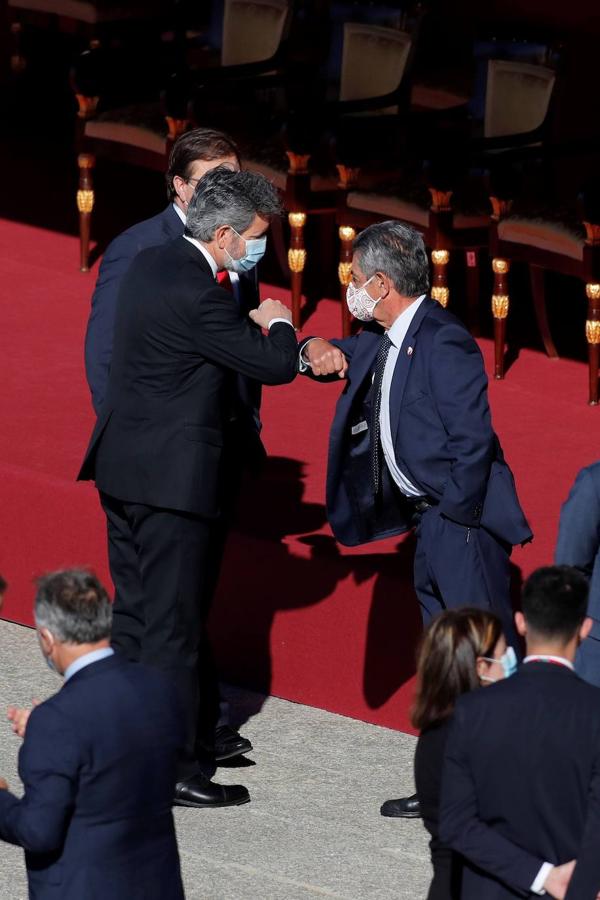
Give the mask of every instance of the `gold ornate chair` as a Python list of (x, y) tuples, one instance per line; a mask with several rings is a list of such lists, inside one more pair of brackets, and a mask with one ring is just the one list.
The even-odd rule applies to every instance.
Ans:
[(506, 325), (510, 306), (509, 273), (512, 262), (526, 263), (529, 268), (532, 296), (536, 318), (546, 352), (551, 359), (558, 356), (550, 330), (545, 297), (545, 280), (547, 271), (578, 278), (584, 283), (587, 300), (587, 317), (585, 323), (585, 334), (588, 350), (589, 383), (588, 398), (589, 405), (597, 405), (599, 398), (598, 372), (600, 364), (600, 210), (582, 200), (579, 216), (556, 207), (532, 208), (499, 198), (493, 198), (494, 213), (490, 235), (490, 249), (494, 279), (492, 302), (495, 353), (494, 378), (504, 379), (505, 364)]
[[(373, 222), (388, 218), (400, 219), (420, 229), (431, 252), (433, 275), (432, 296), (445, 306), (449, 303), (448, 267), (452, 253), (458, 251), (466, 257), (468, 315), (471, 326), (476, 332), (479, 297), (479, 255), (488, 244), (490, 210), (486, 178), (481, 176), (483, 171), (504, 166), (510, 160), (535, 157), (536, 147), (542, 149), (549, 131), (551, 104), (556, 75), (552, 68), (527, 62), (494, 59), (488, 62), (483, 135), (473, 137), (461, 125), (448, 132), (447, 140), (441, 132), (439, 153), (420, 176), (416, 167), (393, 179), (382, 179), (374, 190), (362, 191), (357, 183), (358, 172), (351, 167), (340, 165), (340, 187), (337, 218), (340, 247), (338, 273), (342, 295), (348, 285), (352, 242), (358, 230)], [(417, 157), (428, 149), (422, 145), (415, 150)], [(351, 321), (346, 317), (345, 327), (347, 333)]]
[[(353, 131), (377, 128), (376, 142), (381, 135), (393, 135), (406, 108), (410, 91), (409, 77), (419, 22), (414, 20), (409, 31), (361, 23), (345, 23), (338, 100), (324, 106), (319, 112), (307, 110), (304, 133), (300, 128), (300, 141), (288, 138), (287, 155), (289, 162), (286, 183), (286, 205), (291, 236), (288, 260), (291, 276), (293, 322), (299, 326), (303, 279), (306, 261), (305, 227), (309, 216), (327, 216), (334, 221), (338, 179), (318, 161), (314, 148), (319, 142), (318, 130), (329, 126), (337, 138), (342, 130), (348, 137)], [(370, 169), (367, 165), (361, 172), (361, 183), (366, 187), (377, 175), (377, 164)], [(331, 165), (330, 156), (326, 154), (327, 168)]]

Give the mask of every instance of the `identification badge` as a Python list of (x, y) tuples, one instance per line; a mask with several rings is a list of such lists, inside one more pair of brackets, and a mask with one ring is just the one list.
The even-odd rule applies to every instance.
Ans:
[(351, 434), (356, 435), (368, 430), (368, 424), (365, 420), (351, 427)]

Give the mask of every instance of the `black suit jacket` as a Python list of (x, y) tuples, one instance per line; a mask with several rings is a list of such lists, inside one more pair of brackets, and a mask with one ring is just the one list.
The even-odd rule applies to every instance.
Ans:
[[(98, 415), (106, 394), (113, 346), (113, 335), (119, 289), (123, 278), (136, 255), (144, 249), (165, 244), (182, 235), (185, 226), (170, 202), (162, 212), (151, 218), (135, 224), (112, 241), (103, 256), (91, 303), (91, 310), (85, 338), (85, 360), (86, 374), (95, 411)], [(241, 311), (245, 315), (259, 304), (257, 271), (256, 267), (251, 272), (241, 274), (239, 282), (238, 298)], [(252, 426), (260, 430), (258, 415), (261, 400), (259, 383), (240, 378), (238, 386), (242, 402), (257, 420)]]
[(32, 711), (19, 757), (19, 772), (25, 791), (22, 799), (0, 790), (0, 838), (25, 848), (30, 898), (42, 900), (184, 900), (171, 806), (176, 775), (177, 754), (184, 741), (174, 688), (161, 673), (115, 656), (95, 662), (74, 674), (55, 695)]
[(439, 834), (442, 841), (466, 857), (461, 897), (465, 900), (504, 900), (509, 898), (534, 896), (529, 890), (543, 863), (561, 864), (577, 857), (578, 861), (567, 896), (568, 900), (593, 900), (600, 889), (600, 855), (597, 850), (600, 831), (600, 690), (586, 683), (568, 669), (551, 663), (525, 663), (514, 676), (459, 698), (447, 746), (443, 775)]
[(225, 430), (237, 406), (236, 374), (268, 384), (281, 384), (293, 380), (297, 370), (297, 344), (293, 328), (287, 323), (275, 323), (266, 337), (242, 315), (231, 293), (215, 283), (208, 262), (196, 247), (182, 237), (166, 245), (142, 251), (135, 259), (122, 283), (115, 325), (113, 354), (107, 394), (78, 478), (95, 479), (98, 489), (119, 499), (215, 517), (219, 509), (219, 473)]

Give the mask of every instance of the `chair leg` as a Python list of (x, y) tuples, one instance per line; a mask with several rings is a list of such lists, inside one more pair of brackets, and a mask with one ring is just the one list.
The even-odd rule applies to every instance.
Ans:
[(10, 68), (12, 73), (16, 76), (23, 73), (27, 66), (27, 62), (23, 52), (22, 41), (23, 28), (21, 23), (17, 21), (13, 21), (10, 26), (11, 44)]
[(492, 299), (492, 312), (494, 320), (494, 346), (495, 352), (494, 379), (504, 379), (504, 360), (506, 336), (506, 321), (509, 309), (508, 282), (507, 278), (510, 265), (509, 261), (501, 258), (494, 258), (492, 262), (494, 277), (494, 285)]
[(306, 214), (302, 212), (291, 212), (288, 216), (291, 232), (290, 247), (288, 251), (288, 264), (291, 274), (292, 314), (294, 327), (300, 328), (300, 311), (302, 291), (302, 280), (306, 259), (306, 251), (304, 241), (304, 227), (306, 223)]
[(545, 270), (539, 266), (534, 265), (530, 265), (530, 277), (533, 301), (536, 318), (547, 355), (552, 358), (558, 358), (558, 354), (550, 332), (545, 299)]
[(77, 206), (79, 214), (80, 248), (80, 270), (86, 273), (89, 269), (89, 252), (91, 217), (94, 204), (94, 194), (92, 178), (92, 172), (95, 162), (95, 158), (92, 154), (83, 153), (78, 155), (79, 177), (79, 187), (77, 193)]
[(589, 373), (589, 405), (597, 405), (599, 401), (599, 378), (600, 356), (600, 283), (587, 283), (586, 288), (586, 293), (588, 300), (588, 314), (586, 322), (586, 338), (588, 345)]
[(341, 315), (342, 321), (342, 333), (343, 337), (349, 337), (351, 330), (351, 316), (346, 301), (346, 294), (347, 288), (351, 280), (352, 250), (353, 242), (356, 236), (356, 232), (354, 228), (350, 226), (341, 226), (338, 231), (340, 242), (340, 257), (338, 267), (338, 278), (340, 285)]
[(467, 316), (469, 329), (473, 335), (479, 336), (480, 332), (479, 317), (480, 270), (479, 261), (479, 252), (477, 248), (472, 248), (466, 251), (467, 295)]
[(447, 268), (449, 260), (449, 251), (444, 249), (434, 249), (431, 253), (431, 257), (433, 268), (433, 285), (431, 289), (431, 297), (445, 307), (449, 304), (449, 290), (447, 280)]

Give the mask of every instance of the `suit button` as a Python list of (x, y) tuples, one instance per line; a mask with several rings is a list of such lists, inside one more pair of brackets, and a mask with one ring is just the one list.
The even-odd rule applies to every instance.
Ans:
[(479, 518), (481, 514), (482, 510), (482, 506), (478, 503), (474, 508), (473, 512), (474, 518)]

